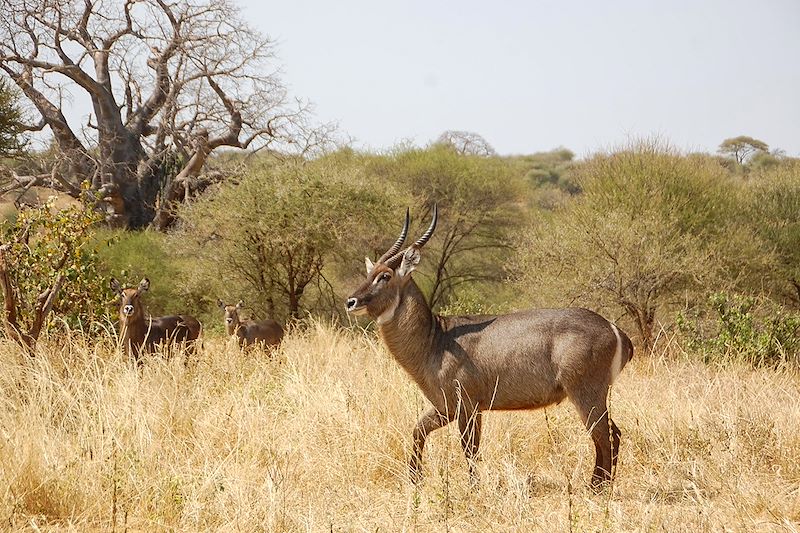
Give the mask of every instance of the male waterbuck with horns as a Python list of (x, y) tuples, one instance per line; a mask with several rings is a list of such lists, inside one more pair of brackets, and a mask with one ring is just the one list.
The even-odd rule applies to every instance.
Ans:
[(411, 275), (420, 261), (420, 250), (430, 238), (436, 226), (438, 214), (434, 206), (432, 223), (420, 239), (401, 252), (410, 225), (408, 213), (399, 238), (376, 263), (366, 260), (367, 280), (347, 299), (347, 311), (357, 314), (365, 314), (377, 322), (380, 334), (392, 355), (418, 385), (433, 406), (419, 419), (413, 433), (413, 446), (410, 462), (411, 478), (417, 482), (421, 478), (420, 463), (427, 434), (458, 418), (463, 448), (473, 475), (480, 441), (482, 412), (486, 410), (514, 410), (542, 408), (569, 398), (589, 430), (596, 450), (596, 460), (591, 483), (595, 488), (610, 479), (617, 460), (621, 432), (608, 416), (607, 397), (610, 386), (633, 354), (633, 346), (627, 335), (597, 313), (581, 308), (530, 310), (495, 316), (435, 316)]
[(201, 330), (201, 324), (197, 319), (189, 315), (176, 315), (157, 317), (145, 316), (144, 307), (141, 300), (141, 295), (149, 290), (150, 282), (147, 278), (143, 279), (136, 288), (129, 287), (123, 288), (117, 280), (112, 278), (110, 282), (111, 289), (120, 297), (119, 304), (119, 319), (121, 340), (127, 353), (132, 356), (137, 363), (141, 363), (140, 356), (143, 350), (147, 353), (152, 352), (157, 344), (173, 342), (185, 342), (191, 352), (194, 348), (194, 342), (199, 337)]

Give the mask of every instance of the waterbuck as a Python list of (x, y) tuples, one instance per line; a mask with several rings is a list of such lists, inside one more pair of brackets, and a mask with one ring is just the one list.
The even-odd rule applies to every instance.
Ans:
[(275, 320), (267, 319), (258, 322), (251, 320), (241, 321), (239, 311), (244, 307), (244, 303), (241, 299), (236, 305), (228, 305), (218, 298), (218, 305), (224, 314), (226, 330), (229, 335), (238, 337), (239, 345), (246, 348), (255, 343), (262, 343), (268, 347), (275, 347), (279, 345), (283, 337), (284, 333), (283, 328)]
[(145, 317), (145, 313), (141, 298), (142, 294), (150, 289), (150, 281), (146, 278), (142, 279), (137, 288), (128, 287), (123, 288), (117, 280), (112, 278), (110, 282), (110, 289), (120, 296), (119, 307), (119, 319), (121, 340), (126, 351), (139, 365), (142, 351), (152, 353), (156, 344), (175, 342), (186, 342), (188, 350), (193, 351), (194, 347), (194, 341), (199, 337), (201, 330), (201, 324), (197, 319), (189, 315), (174, 315), (158, 317)]
[(401, 252), (410, 225), (408, 213), (400, 236), (388, 251), (374, 264), (366, 258), (367, 280), (346, 300), (347, 311), (359, 315), (364, 314), (376, 321), (380, 335), (393, 356), (417, 384), (432, 406), (418, 421), (413, 432), (413, 446), (410, 461), (410, 474), (415, 482), (421, 478), (420, 462), (427, 435), (457, 418), (463, 447), (472, 476), (480, 442), (482, 413), (486, 410), (516, 410), (541, 408), (570, 398), (591, 435), (597, 453), (591, 486), (598, 487), (610, 479), (617, 461), (621, 432), (608, 416), (607, 401), (610, 386), (633, 354), (633, 346), (627, 335), (600, 315), (582, 308), (528, 310), (497, 316), (435, 316), (411, 275), (420, 261), (420, 250), (430, 238), (436, 226), (438, 213), (434, 206), (432, 223), (420, 239)]

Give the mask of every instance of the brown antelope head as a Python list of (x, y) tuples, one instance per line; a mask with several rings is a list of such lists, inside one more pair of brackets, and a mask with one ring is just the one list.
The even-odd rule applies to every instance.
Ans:
[(120, 299), (119, 304), (119, 313), (120, 323), (125, 324), (125, 323), (134, 322), (144, 315), (144, 309), (140, 299), (142, 294), (150, 289), (150, 281), (146, 278), (142, 279), (137, 288), (123, 288), (117, 279), (111, 278), (110, 285), (112, 291), (119, 295)]
[(369, 258), (365, 259), (367, 279), (348, 299), (346, 304), (348, 312), (360, 315), (367, 315), (380, 325), (389, 321), (393, 318), (403, 292), (411, 279), (411, 275), (420, 261), (420, 249), (427, 243), (434, 231), (438, 220), (438, 208), (434, 205), (432, 220), (430, 226), (422, 236), (405, 250), (401, 250), (409, 229), (410, 218), (407, 210), (403, 229), (394, 244), (374, 264)]
[(227, 334), (232, 335), (235, 333), (241, 322), (239, 312), (243, 308), (244, 304), (241, 299), (236, 305), (227, 305), (220, 299), (218, 299), (218, 305), (224, 314), (224, 318)]

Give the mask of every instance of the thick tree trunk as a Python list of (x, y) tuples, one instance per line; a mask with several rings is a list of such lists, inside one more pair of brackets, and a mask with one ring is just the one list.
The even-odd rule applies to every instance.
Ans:
[(176, 220), (175, 210), (178, 204), (188, 199), (190, 191), (191, 180), (199, 176), (209, 155), (213, 149), (209, 142), (208, 131), (201, 130), (195, 140), (195, 150), (185, 167), (168, 183), (161, 196), (157, 211), (154, 215), (153, 226), (160, 231), (168, 229)]

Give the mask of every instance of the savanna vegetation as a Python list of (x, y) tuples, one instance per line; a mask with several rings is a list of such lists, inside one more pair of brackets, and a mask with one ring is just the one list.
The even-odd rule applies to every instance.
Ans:
[[(717, 153), (683, 153), (661, 140), (643, 140), (578, 159), (568, 148), (513, 156), (500, 156), (484, 138), (472, 132), (448, 131), (425, 146), (402, 145), (383, 152), (359, 151), (334, 141), (327, 126), (313, 125), (306, 105), (293, 103), (272, 65), (275, 44), (248, 27), (229, 2), (174, 4), (151, 1), (122, 3), (114, 13), (100, 2), (6, 3), (0, 9), (0, 216), (0, 288), (3, 307), (0, 358), (0, 523), (7, 530), (497, 530), (798, 530), (800, 501), (800, 237), (800, 161), (748, 135), (722, 140)], [(367, 325), (344, 314), (344, 299), (364, 277), (364, 255), (374, 260), (392, 243), (410, 206), (413, 234), (419, 234), (437, 205), (440, 223), (414, 276), (435, 311), (444, 314), (502, 313), (524, 308), (580, 306), (594, 309), (629, 333), (638, 352), (611, 391), (611, 409), (624, 437), (616, 481), (599, 495), (585, 487), (593, 451), (569, 406), (537, 412), (487, 415), (480, 484), (469, 483), (454, 427), (431, 435), (421, 486), (408, 483), (406, 465), (411, 428), (426, 402)], [(203, 321), (203, 342), (188, 364), (155, 354), (137, 369), (119, 344), (112, 276), (131, 286), (150, 279), (144, 302), (153, 315), (188, 313)], [(276, 318), (288, 331), (279, 349), (242, 351), (225, 334), (218, 300), (243, 303), (251, 318)], [(89, 135), (76, 136), (61, 113), (60, 83), (67, 78), (97, 111)], [(45, 127), (53, 136), (47, 149), (33, 150), (28, 135)]]
[[(169, 232), (108, 229), (89, 211), (58, 211), (51, 205), (22, 210), (3, 227), (5, 265), (28, 267), (8, 270), (20, 317), (36, 316), (35, 298), (60, 280), (60, 294), (31, 348), (20, 349), (8, 327), (0, 348), (3, 371), (3, 484), (8, 487), (0, 507), (9, 529), (297, 529), (466, 530), (572, 529), (643, 530), (792, 529), (798, 521), (800, 414), (793, 400), (800, 392), (800, 300), (797, 288), (800, 235), (798, 162), (786, 157), (771, 167), (736, 167), (713, 155), (683, 154), (661, 143), (646, 141), (578, 160), (565, 150), (514, 157), (462, 154), (442, 142), (377, 154), (343, 149), (307, 160), (260, 155), (244, 162), (234, 156), (216, 162), (230, 178), (177, 211), (180, 223)], [(442, 220), (415, 276), (435, 308), (444, 314), (502, 312), (530, 306), (588, 306), (620, 324), (634, 339), (638, 352), (611, 392), (611, 409), (624, 437), (614, 488), (597, 495), (586, 487), (592, 452), (570, 406), (538, 412), (487, 415), (479, 485), (470, 484), (454, 428), (432, 435), (423, 466), (427, 479), (416, 488), (407, 481), (408, 432), (426, 402), (372, 332), (343, 315), (343, 299), (363, 277), (363, 255), (376, 259), (395, 237), (406, 205), (413, 207), (413, 232), (420, 233), (435, 202)], [(151, 358), (137, 371), (117, 344), (108, 278), (114, 276), (135, 285), (143, 276), (152, 279), (146, 302), (152, 314), (191, 312), (204, 322), (205, 340), (187, 368), (176, 359)], [(217, 299), (246, 302), (251, 315), (287, 323), (288, 333), (279, 349), (242, 352), (224, 334)]]

